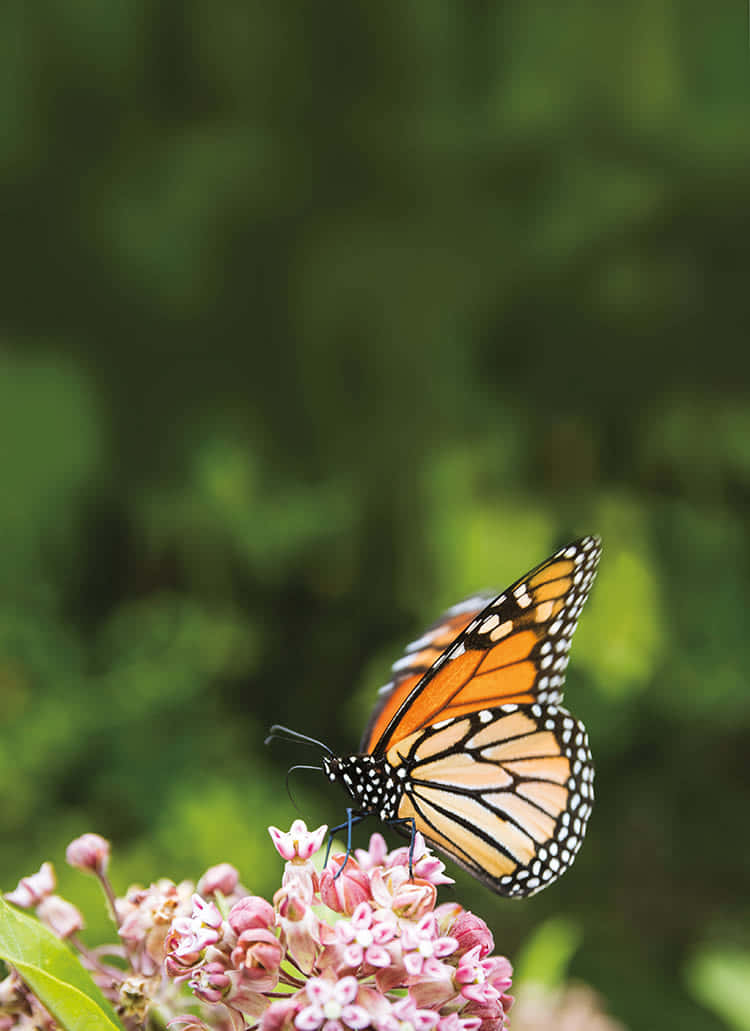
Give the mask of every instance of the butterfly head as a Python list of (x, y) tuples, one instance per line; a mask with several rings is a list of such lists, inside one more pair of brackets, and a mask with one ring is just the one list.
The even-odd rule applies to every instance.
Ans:
[(356, 803), (359, 810), (363, 812), (377, 812), (381, 819), (389, 819), (395, 816), (401, 793), (392, 769), (387, 762), (366, 754), (359, 754), (341, 758), (325, 756), (323, 760), (324, 771), (329, 780), (339, 782)]

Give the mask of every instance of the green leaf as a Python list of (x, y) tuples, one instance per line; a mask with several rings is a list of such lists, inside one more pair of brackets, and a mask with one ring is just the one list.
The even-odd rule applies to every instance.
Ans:
[(689, 988), (694, 997), (719, 1016), (735, 1031), (750, 1031), (750, 952), (728, 947), (704, 946), (695, 953), (686, 968), (686, 977)]
[(515, 963), (514, 985), (530, 983), (541, 984), (551, 989), (558, 987), (565, 981), (569, 965), (573, 955), (581, 943), (582, 933), (577, 924), (562, 917), (553, 917), (541, 924), (524, 945)]
[(0, 958), (15, 968), (29, 987), (66, 1031), (122, 1031), (122, 1027), (110, 1005), (71, 950), (40, 922), (17, 910), (0, 899)]

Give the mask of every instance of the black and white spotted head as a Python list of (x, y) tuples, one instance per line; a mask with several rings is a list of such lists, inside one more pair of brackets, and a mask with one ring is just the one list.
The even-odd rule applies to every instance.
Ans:
[(386, 760), (376, 760), (372, 755), (360, 754), (341, 758), (325, 756), (323, 760), (324, 771), (329, 780), (339, 782), (354, 801), (359, 812), (377, 814), (381, 820), (390, 820), (396, 816), (402, 793), (402, 782)]

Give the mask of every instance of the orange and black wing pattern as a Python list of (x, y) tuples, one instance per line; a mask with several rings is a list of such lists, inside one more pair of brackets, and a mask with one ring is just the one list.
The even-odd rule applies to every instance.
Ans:
[[(556, 706), (560, 702), (571, 639), (595, 575), (601, 552), (599, 537), (587, 536), (567, 545), (492, 600), (477, 595), (451, 610), (407, 650), (407, 654), (394, 667), (395, 678), (385, 688), (365, 733), (361, 750), (379, 758), (416, 732), (443, 721), (505, 706)], [(450, 643), (450, 634), (457, 634)]]
[(583, 840), (593, 801), (594, 772), (585, 728), (564, 709), (552, 706), (510, 704), (452, 718), (415, 732), (391, 747), (385, 759), (396, 773), (408, 769), (397, 813), (399, 831), (408, 834), (412, 828), (421, 832), (429, 842), (498, 893), (517, 898), (534, 894), (559, 877), (572, 864)]
[(362, 752), (369, 751), (368, 744), (373, 739), (373, 729), (379, 721), (380, 716), (396, 690), (401, 698), (406, 697), (440, 657), (477, 616), (488, 606), (497, 595), (494, 590), (475, 594), (452, 606), (417, 639), (407, 645), (404, 655), (392, 665), (392, 679), (378, 690), (378, 699), (362, 737), (360, 747)]

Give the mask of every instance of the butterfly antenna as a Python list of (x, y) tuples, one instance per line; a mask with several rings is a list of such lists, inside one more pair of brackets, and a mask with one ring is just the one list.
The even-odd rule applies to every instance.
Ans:
[(302, 815), (300, 810), (293, 798), (290, 787), (289, 780), (291, 773), (299, 769), (314, 770), (320, 772), (324, 772), (323, 768), (319, 766), (307, 765), (295, 765), (288, 770), (286, 776), (286, 788), (288, 796), (296, 811)]
[(317, 746), (322, 748), (330, 755), (334, 754), (332, 749), (321, 741), (286, 727), (279, 725), (273, 725), (270, 729), (270, 733), (266, 738), (264, 743), (269, 744), (272, 740), (277, 739), (289, 741), (297, 741), (308, 744)]

